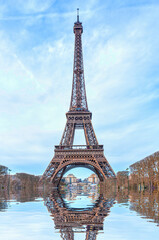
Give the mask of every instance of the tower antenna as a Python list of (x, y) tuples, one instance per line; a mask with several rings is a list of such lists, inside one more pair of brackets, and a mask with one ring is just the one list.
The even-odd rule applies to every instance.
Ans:
[(77, 8), (77, 22), (79, 22), (79, 8)]

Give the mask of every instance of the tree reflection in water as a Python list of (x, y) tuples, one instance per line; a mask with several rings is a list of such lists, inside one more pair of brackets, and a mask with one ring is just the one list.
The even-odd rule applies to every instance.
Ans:
[(152, 219), (153, 221), (153, 222), (157, 223), (157, 226), (159, 226), (159, 192), (130, 192), (130, 196), (129, 194), (130, 200), (130, 209), (137, 212), (138, 213), (142, 216), (143, 216), (148, 219)]

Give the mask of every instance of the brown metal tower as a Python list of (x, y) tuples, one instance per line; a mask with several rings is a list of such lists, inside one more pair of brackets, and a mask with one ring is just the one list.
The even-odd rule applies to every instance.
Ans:
[[(72, 93), (69, 111), (66, 114), (67, 122), (59, 145), (55, 147), (55, 154), (49, 165), (43, 175), (42, 180), (52, 181), (54, 185), (58, 185), (64, 173), (73, 168), (79, 166), (83, 166), (92, 170), (96, 173), (101, 181), (108, 178), (116, 177), (115, 174), (110, 165), (104, 156), (103, 149), (103, 145), (99, 145), (92, 125), (92, 113), (88, 109), (85, 86), (84, 73), (83, 61), (82, 46), (82, 38), (83, 28), (82, 24), (79, 20), (79, 12), (77, 8), (77, 20), (74, 24), (73, 30), (75, 35), (74, 62), (73, 71), (73, 76)], [(86, 145), (73, 145), (74, 140), (75, 130), (79, 128), (83, 129), (86, 141)]]

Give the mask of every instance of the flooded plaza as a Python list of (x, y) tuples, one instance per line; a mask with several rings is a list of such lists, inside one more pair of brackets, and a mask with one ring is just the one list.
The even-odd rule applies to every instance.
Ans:
[(159, 233), (159, 193), (155, 192), (149, 192), (127, 191), (129, 190), (114, 192), (111, 191), (101, 194), (99, 188), (83, 191), (74, 188), (63, 191), (58, 191), (54, 189), (50, 192), (38, 191), (26, 191), (24, 190), (11, 193), (5, 192), (1, 193), (0, 200), (0, 225), (1, 239), (14, 240), (21, 239), (25, 240), (29, 239), (40, 240), (63, 239), (67, 240), (82, 239), (92, 240), (95, 239), (106, 239), (115, 240), (124, 239), (128, 240), (135, 239), (158, 239)]

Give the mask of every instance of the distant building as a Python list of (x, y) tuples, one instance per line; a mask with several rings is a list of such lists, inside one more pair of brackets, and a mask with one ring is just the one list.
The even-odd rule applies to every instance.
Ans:
[(83, 181), (83, 183), (88, 183), (88, 178), (85, 178)]
[(99, 179), (96, 174), (91, 174), (88, 178), (88, 182), (89, 182), (93, 184), (98, 184), (99, 183)]
[(68, 174), (70, 175), (66, 175), (68, 176), (64, 178), (66, 183), (70, 184), (75, 183), (77, 182), (77, 178), (72, 174)]
[(82, 181), (80, 178), (75, 181), (78, 183), (82, 182)]

